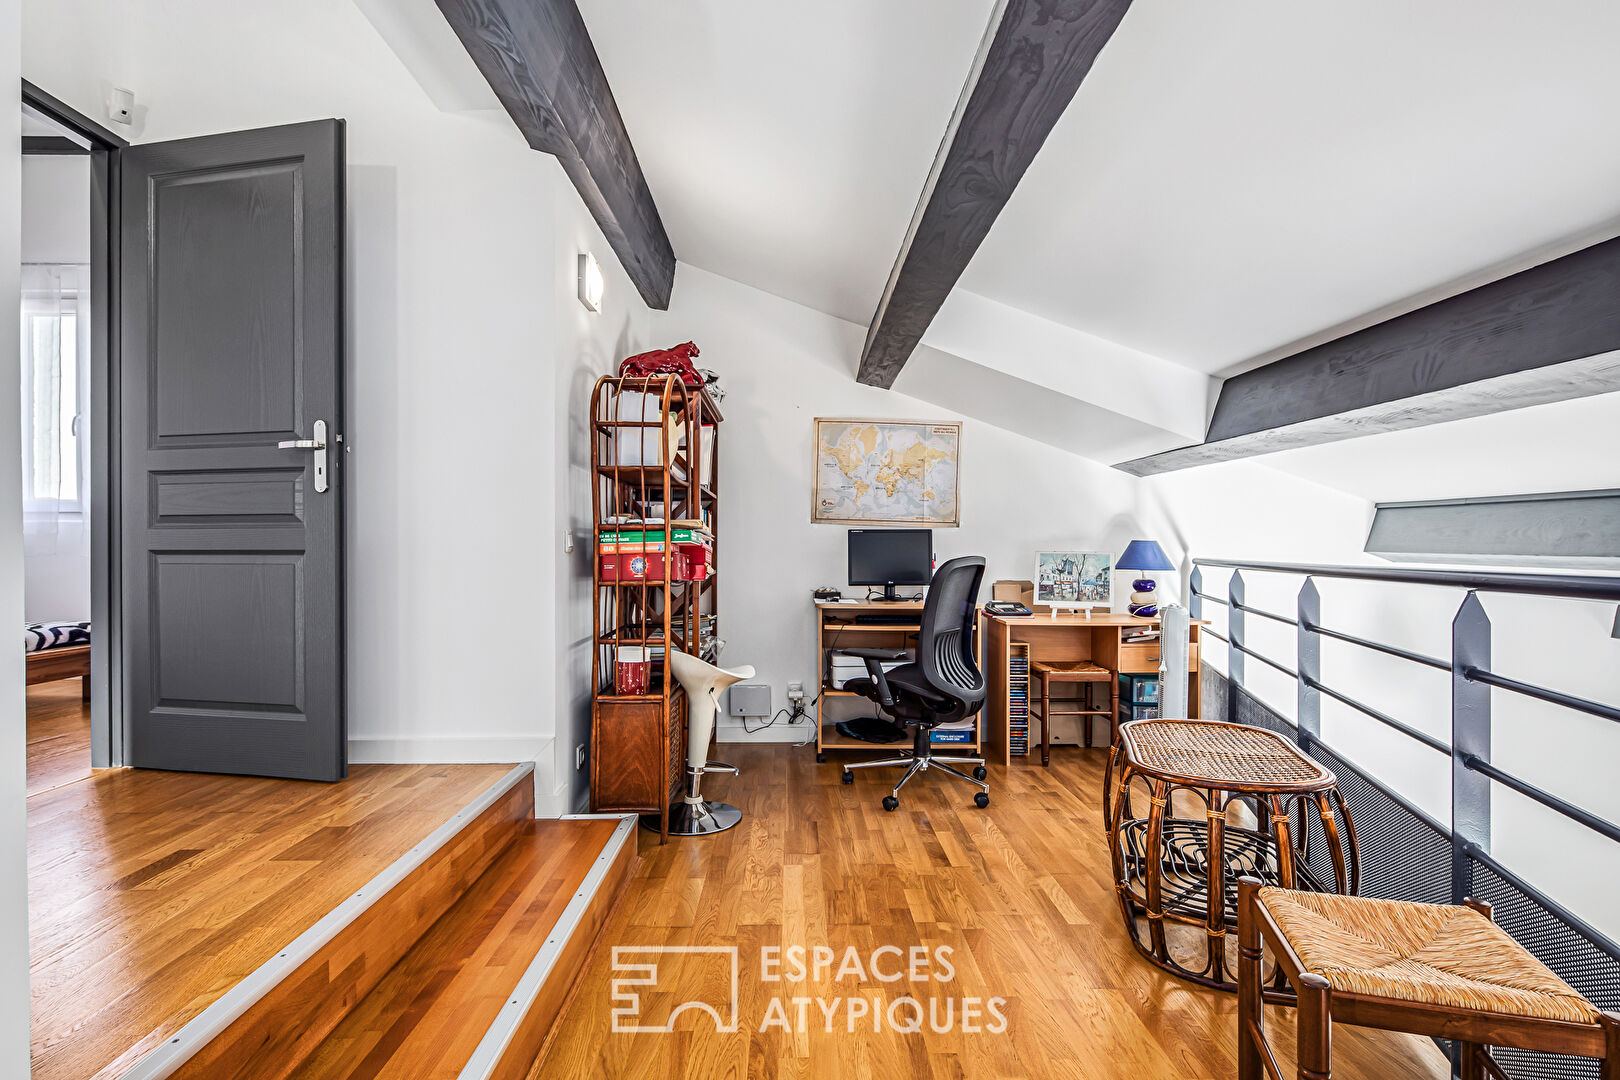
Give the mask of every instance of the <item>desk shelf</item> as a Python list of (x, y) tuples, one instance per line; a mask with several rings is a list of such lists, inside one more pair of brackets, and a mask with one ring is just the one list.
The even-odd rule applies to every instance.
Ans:
[[(826, 751), (858, 750), (876, 754), (910, 748), (911, 742), (875, 743), (847, 738), (836, 730), (836, 722), (871, 714), (877, 708), (864, 697), (846, 690), (832, 688), (828, 683), (828, 651), (856, 647), (895, 648), (913, 646), (911, 639), (920, 633), (923, 600), (908, 601), (878, 601), (816, 603), (817, 637), (815, 669), (818, 673), (820, 707), (818, 713), (823, 722), (819, 725), (816, 746), (818, 762), (826, 761)], [(932, 743), (937, 752), (978, 754), (983, 744), (984, 725), (982, 715), (970, 742)], [(855, 622), (862, 615), (910, 616), (914, 613), (918, 621), (895, 624)], [(828, 716), (828, 705), (839, 705), (838, 715)]]

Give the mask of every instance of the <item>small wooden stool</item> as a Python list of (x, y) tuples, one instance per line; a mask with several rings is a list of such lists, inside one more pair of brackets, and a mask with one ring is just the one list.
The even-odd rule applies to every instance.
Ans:
[(1602, 1080), (1620, 1080), (1620, 1016), (1599, 1011), (1491, 921), (1489, 906), (1470, 901), (1467, 906), (1436, 905), (1285, 890), (1246, 877), (1239, 882), (1239, 1080), (1284, 1079), (1264, 1036), (1262, 950), (1266, 945), (1298, 995), (1298, 1077), (1302, 1080), (1331, 1080), (1332, 1021), (1460, 1041), (1462, 1080), (1482, 1080), (1503, 1075), (1489, 1055), (1489, 1045), (1598, 1058)]
[[(1049, 716), (1054, 715), (1083, 717), (1082, 723), (1084, 747), (1092, 747), (1091, 717), (1104, 716), (1109, 718), (1109, 746), (1113, 741), (1118, 722), (1118, 679), (1114, 672), (1088, 661), (1036, 661), (1031, 664), (1031, 673), (1040, 683), (1041, 758), (1043, 766), (1049, 766), (1050, 756)], [(1060, 699), (1059, 712), (1053, 713), (1050, 692), (1052, 682), (1085, 685), (1107, 682), (1112, 686), (1108, 711), (1087, 708), (1088, 702), (1084, 696), (1078, 700), (1079, 709)]]

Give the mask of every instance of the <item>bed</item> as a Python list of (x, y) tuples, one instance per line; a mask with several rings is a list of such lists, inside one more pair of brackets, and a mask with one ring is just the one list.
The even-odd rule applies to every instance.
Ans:
[(82, 698), (88, 700), (90, 696), (90, 624), (86, 622), (46, 622), (25, 624), (26, 682), (31, 685), (73, 678), (82, 678)]

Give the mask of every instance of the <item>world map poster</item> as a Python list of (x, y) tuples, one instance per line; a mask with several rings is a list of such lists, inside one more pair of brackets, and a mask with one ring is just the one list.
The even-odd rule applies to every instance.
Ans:
[(960, 522), (959, 481), (960, 422), (887, 421), (858, 419), (817, 418), (815, 422), (815, 452), (812, 523), (863, 525), (881, 524), (956, 527)]

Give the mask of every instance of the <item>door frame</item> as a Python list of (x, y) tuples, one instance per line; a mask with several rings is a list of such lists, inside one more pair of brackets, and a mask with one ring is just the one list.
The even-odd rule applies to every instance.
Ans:
[(21, 103), (82, 137), (91, 144), (91, 283), (90, 439), (91, 675), (91, 766), (97, 769), (124, 765), (125, 755), (124, 678), (121, 632), (120, 507), (119, 423), (116, 393), (119, 364), (117, 268), (119, 262), (121, 153), (130, 143), (25, 79), (21, 83)]

